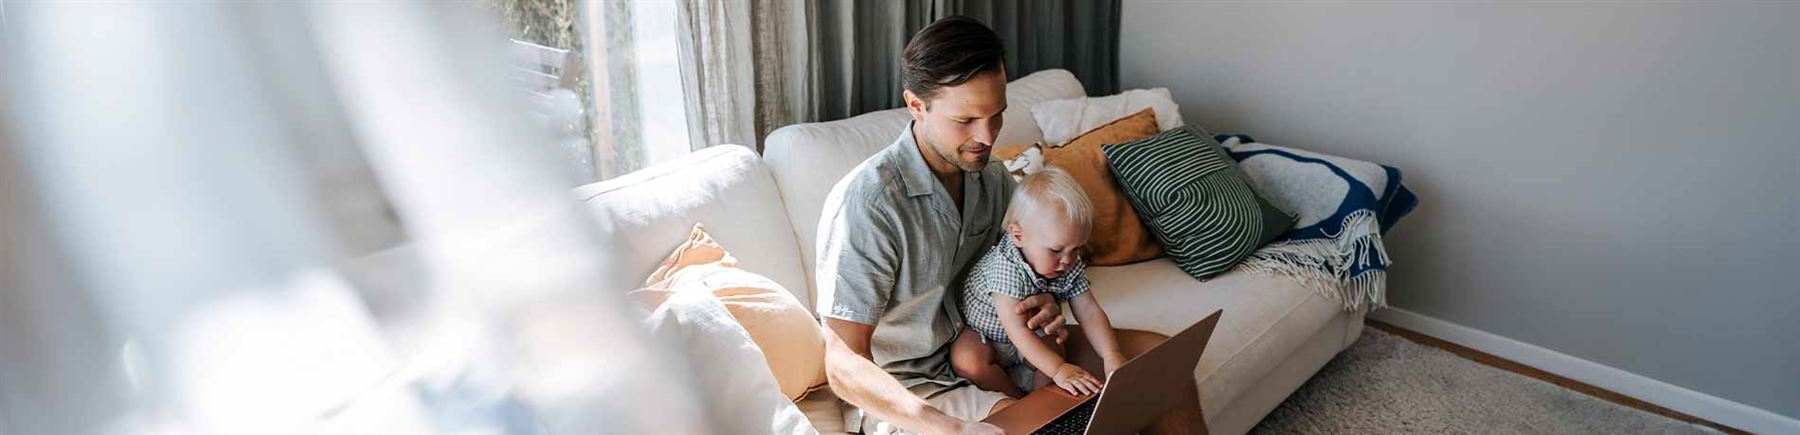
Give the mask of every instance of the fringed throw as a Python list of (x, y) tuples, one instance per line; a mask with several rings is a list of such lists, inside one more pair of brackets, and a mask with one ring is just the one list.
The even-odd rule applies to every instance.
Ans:
[(1247, 137), (1225, 135), (1219, 139), (1257, 190), (1275, 204), (1300, 216), (1295, 229), (1247, 257), (1239, 266), (1253, 272), (1290, 278), (1330, 300), (1340, 302), (1347, 311), (1386, 306), (1385, 271), (1390, 263), (1381, 235), (1416, 206), (1419, 199), (1401, 183), (1400, 170), (1388, 166), (1255, 142)]

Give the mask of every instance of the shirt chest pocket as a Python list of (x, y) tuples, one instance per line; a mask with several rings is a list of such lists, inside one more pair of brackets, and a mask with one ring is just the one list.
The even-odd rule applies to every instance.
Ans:
[(960, 243), (962, 247), (960, 256), (978, 255), (983, 252), (996, 241), (995, 235), (999, 232), (993, 219), (984, 219), (972, 219), (971, 225), (963, 226)]

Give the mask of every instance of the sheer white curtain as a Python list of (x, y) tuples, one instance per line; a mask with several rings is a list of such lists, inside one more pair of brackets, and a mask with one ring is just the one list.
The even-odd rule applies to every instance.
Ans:
[(817, 72), (812, 70), (819, 57), (812, 49), (810, 12), (817, 8), (809, 1), (679, 0), (677, 21), (684, 98), (692, 148), (697, 149), (720, 144), (741, 144), (760, 151), (760, 141), (771, 131), (784, 125), (817, 120)]
[(677, 29), (684, 101), (686, 106), (690, 143), (695, 150), (718, 144), (739, 144), (754, 147), (758, 139), (755, 128), (755, 79), (752, 74), (751, 10), (757, 2), (719, 0), (678, 0)]
[(588, 219), (564, 190), (572, 181), (548, 147), (520, 147), (539, 142), (505, 76), (505, 36), (468, 5), (424, 2), (328, 3), (29, 3), (8, 4), (4, 64), (0, 66), (0, 236), (0, 431), (21, 433), (292, 432), (642, 433), (704, 431), (708, 427), (677, 356), (647, 341), (620, 296), (585, 286), (609, 271)]

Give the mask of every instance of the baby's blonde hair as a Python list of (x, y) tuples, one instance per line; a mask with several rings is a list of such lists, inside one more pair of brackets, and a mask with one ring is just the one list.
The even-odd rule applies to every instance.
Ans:
[(1062, 208), (1064, 222), (1074, 226), (1084, 234), (1090, 232), (1093, 219), (1092, 204), (1081, 187), (1069, 173), (1058, 167), (1046, 165), (1040, 170), (1024, 176), (1014, 192), (1003, 219), (1004, 228), (1010, 228), (1018, 223), (1025, 213), (1044, 212), (1044, 207), (1053, 204)]

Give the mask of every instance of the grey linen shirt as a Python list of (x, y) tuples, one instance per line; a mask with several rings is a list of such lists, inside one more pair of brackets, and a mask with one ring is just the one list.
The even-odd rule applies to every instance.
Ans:
[(893, 144), (863, 162), (837, 183), (825, 201), (819, 231), (815, 279), (818, 292), (817, 313), (826, 317), (875, 326), (871, 343), (872, 361), (920, 397), (927, 398), (967, 382), (954, 374), (949, 364), (949, 347), (961, 329), (962, 319), (957, 306), (961, 298), (964, 279), (973, 262), (998, 240), (1000, 223), (1015, 184), (1000, 162), (992, 161), (980, 173), (963, 173), (963, 206), (960, 210), (930, 169), (915, 142), (910, 122)]

